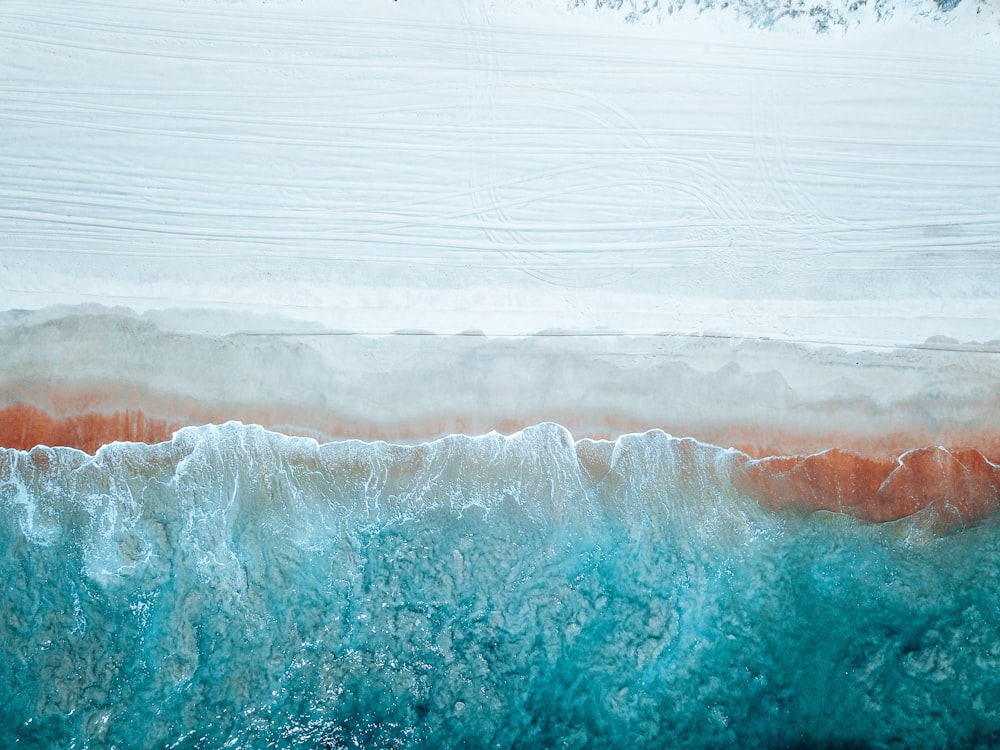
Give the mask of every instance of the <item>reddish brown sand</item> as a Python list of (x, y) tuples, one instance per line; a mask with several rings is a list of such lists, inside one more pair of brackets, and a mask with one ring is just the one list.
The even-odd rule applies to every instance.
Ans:
[(169, 440), (173, 432), (181, 426), (164, 420), (147, 418), (142, 411), (127, 410), (106, 414), (93, 412), (62, 418), (56, 418), (36, 408), (21, 404), (17, 404), (0, 409), (0, 444), (4, 447), (26, 450), (38, 445), (74, 447), (92, 454), (102, 445), (114, 441), (128, 441), (154, 443)]
[[(293, 435), (401, 440), (433, 437), (451, 433), (510, 432), (546, 419), (564, 424), (579, 437), (602, 438), (659, 427), (678, 435), (691, 435), (702, 441), (743, 450), (750, 456), (733, 478), (736, 488), (775, 510), (832, 510), (879, 522), (902, 518), (933, 504), (944, 516), (962, 522), (984, 517), (1000, 508), (1000, 466), (987, 457), (1000, 455), (998, 435), (953, 433), (947, 436), (951, 445), (980, 445), (980, 449), (931, 447), (911, 449), (931, 436), (917, 434), (849, 435), (796, 434), (743, 425), (704, 427), (636, 424), (632, 421), (607, 419), (582, 429), (573, 418), (559, 419), (557, 415), (541, 415), (535, 420), (480, 420), (443, 416), (430, 423), (384, 426), (343, 421), (318, 411), (281, 414), (275, 409), (190, 406), (180, 418), (149, 417), (140, 409), (53, 415), (33, 406), (19, 403), (0, 409), (0, 446), (26, 450), (36, 445), (71, 446), (93, 454), (101, 445), (114, 441), (158, 442), (170, 439), (174, 431), (184, 426), (237, 419)], [(812, 452), (824, 443), (839, 448)], [(767, 432), (766, 442), (758, 437)]]
[(775, 509), (793, 508), (805, 511), (826, 510), (845, 512), (864, 519), (879, 522), (900, 519), (933, 504), (944, 517), (960, 521), (970, 521), (987, 516), (1000, 506), (1000, 468), (977, 450), (926, 447), (906, 452), (896, 460), (874, 459), (855, 453), (838, 450), (803, 456), (780, 456), (748, 461), (743, 472), (735, 477), (737, 488)]

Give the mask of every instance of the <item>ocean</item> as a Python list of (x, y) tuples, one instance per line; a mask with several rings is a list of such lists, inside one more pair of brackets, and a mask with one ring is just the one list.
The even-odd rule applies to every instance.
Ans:
[(604, 465), (588, 459), (557, 424), (538, 425), (513, 436), (451, 437), (418, 446), (352, 441), (325, 444), (234, 423), (180, 430), (171, 442), (154, 445), (113, 443), (91, 456), (68, 448), (0, 453), (0, 611), (0, 746), (47, 748), (635, 747), (884, 748), (994, 747), (1000, 734), (1000, 533), (996, 515), (966, 524), (947, 523), (932, 507), (896, 522), (871, 523), (841, 513), (770, 510), (738, 491), (732, 479), (740, 453), (656, 432), (621, 437)]

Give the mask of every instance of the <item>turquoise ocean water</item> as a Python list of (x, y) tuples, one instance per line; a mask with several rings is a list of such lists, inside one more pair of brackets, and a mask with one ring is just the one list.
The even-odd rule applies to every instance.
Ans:
[(1000, 743), (1000, 537), (996, 518), (956, 529), (925, 513), (890, 524), (867, 524), (839, 514), (777, 514), (739, 495), (728, 478), (731, 452), (653, 432), (619, 439), (606, 472), (582, 464), (566, 430), (545, 424), (512, 437), (452, 438), (413, 448), (356, 442), (324, 445), (235, 424), (184, 430), (162, 445), (112, 444), (93, 457), (66, 448), (0, 452), (0, 747), (51, 748), (544, 748), (988, 748)]

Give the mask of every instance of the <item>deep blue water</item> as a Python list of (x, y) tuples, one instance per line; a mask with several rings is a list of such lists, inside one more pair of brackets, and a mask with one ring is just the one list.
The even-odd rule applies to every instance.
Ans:
[(0, 747), (75, 748), (609, 747), (620, 748), (992, 747), (1000, 743), (1000, 539), (995, 518), (969, 528), (944, 528), (929, 514), (878, 526), (835, 514), (777, 515), (738, 495), (726, 478), (731, 453), (656, 433), (620, 439), (606, 477), (593, 476), (581, 465), (567, 432), (546, 424), (515, 437), (451, 438), (414, 449), (353, 442), (323, 446), (232, 424), (185, 430), (167, 445), (108, 445), (96, 458), (68, 449), (0, 453)]

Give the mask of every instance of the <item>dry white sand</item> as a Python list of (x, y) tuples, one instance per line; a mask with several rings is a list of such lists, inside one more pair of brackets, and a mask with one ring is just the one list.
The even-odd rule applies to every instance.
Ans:
[(967, 1), (949, 14), (918, 3), (882, 24), (856, 13), (846, 33), (814, 34), (807, 16), (758, 31), (723, 10), (668, 18), (665, 6), (629, 25), (626, 12), (569, 11), (557, 2), (435, 3), (411, 0), (346, 4), (316, 0), (262, 3), (199, 0), (71, 2), (12, 0), (0, 15), (0, 310), (95, 302), (142, 311), (173, 308), (249, 311), (360, 332), (481, 330), (491, 335), (529, 335), (546, 329), (720, 335), (836, 344), (912, 345), (941, 334), (964, 342), (1000, 339), (1000, 44), (1000, 28), (990, 6)]

